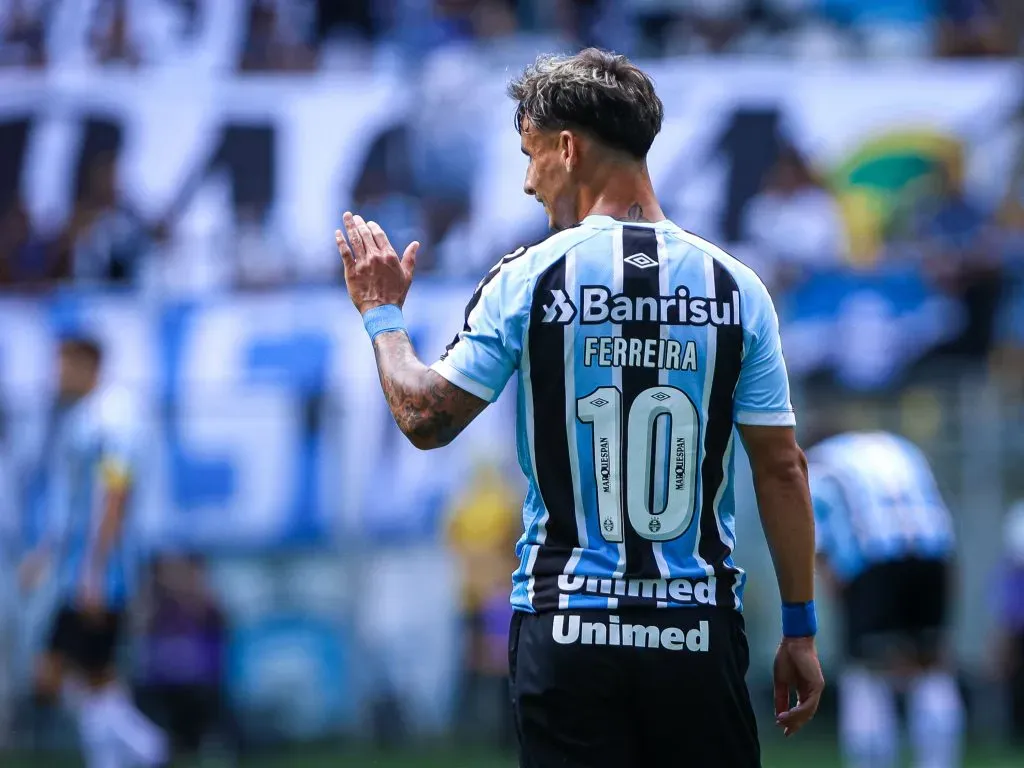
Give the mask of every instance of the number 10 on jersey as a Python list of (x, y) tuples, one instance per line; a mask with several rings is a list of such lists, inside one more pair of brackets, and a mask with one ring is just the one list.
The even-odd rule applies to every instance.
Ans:
[[(667, 541), (682, 535), (689, 525), (694, 514), (697, 447), (699, 436), (699, 419), (695, 406), (685, 393), (673, 387), (659, 386), (644, 390), (636, 396), (625, 419), (627, 436), (625, 461), (623, 461), (622, 424), (623, 395), (616, 387), (601, 387), (577, 401), (577, 414), (581, 422), (592, 425), (592, 444), (600, 526), (604, 538), (610, 542), (623, 542), (623, 505), (625, 505), (630, 524), (641, 537), (653, 541)], [(669, 442), (660, 464), (665, 471), (659, 478), (658, 466), (659, 448), (655, 441), (657, 422), (662, 415), (668, 418)], [(653, 509), (654, 490), (662, 490), (663, 503), (660, 509)], [(655, 487), (660, 479), (661, 489)]]

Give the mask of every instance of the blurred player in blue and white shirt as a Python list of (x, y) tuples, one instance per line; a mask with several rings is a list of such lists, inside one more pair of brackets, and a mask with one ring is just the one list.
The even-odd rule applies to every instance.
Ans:
[(840, 731), (848, 765), (881, 768), (897, 763), (899, 745), (895, 692), (906, 692), (909, 733), (918, 766), (937, 768), (959, 765), (963, 721), (962, 706), (955, 678), (943, 664), (944, 636), (947, 626), (955, 539), (950, 514), (940, 494), (930, 466), (920, 449), (904, 438), (885, 432), (847, 432), (824, 439), (808, 451), (820, 573), (835, 587), (845, 625), (845, 668), (840, 685)]
[(46, 574), (54, 579), (59, 601), (49, 640), (36, 671), (37, 692), (44, 701), (62, 697), (77, 719), (84, 754), (88, 768), (118, 768), (131, 765), (157, 765), (166, 760), (165, 735), (135, 709), (124, 687), (118, 682), (115, 656), (132, 586), (132, 551), (126, 525), (139, 450), (139, 425), (129, 397), (123, 391), (98, 386), (103, 351), (89, 338), (64, 339), (59, 348), (59, 389), (46, 456), (46, 518), (39, 543), (22, 565), (22, 583), (27, 588), (35, 587)]

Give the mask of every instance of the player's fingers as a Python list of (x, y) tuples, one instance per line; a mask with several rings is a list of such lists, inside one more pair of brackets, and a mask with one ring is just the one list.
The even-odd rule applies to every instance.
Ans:
[(405, 250), (401, 262), (406, 278), (411, 281), (415, 272), (417, 256), (420, 245), (419, 241), (413, 241)]
[(795, 707), (779, 716), (779, 722), (784, 726), (786, 735), (790, 735), (796, 732), (812, 719), (817, 710), (820, 699), (820, 692), (816, 692), (805, 698), (801, 699)]
[(376, 221), (368, 221), (367, 225), (376, 246), (384, 252), (388, 254), (391, 250), (389, 241), (387, 235)]
[(335, 231), (336, 242), (344, 267), (346, 271), (355, 264), (354, 257), (342, 231), (340, 229)]
[(367, 244), (363, 242), (362, 236), (359, 231), (354, 217), (351, 213), (346, 211), (343, 216), (343, 224), (350, 243), (354, 260), (361, 260), (365, 257)]
[(377, 246), (372, 233), (363, 218), (358, 215), (354, 215), (353, 218), (356, 231), (358, 232), (366, 249), (367, 255), (376, 254), (379, 250)]

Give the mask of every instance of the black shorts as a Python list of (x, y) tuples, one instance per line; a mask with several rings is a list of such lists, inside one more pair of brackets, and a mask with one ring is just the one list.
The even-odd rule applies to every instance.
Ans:
[(709, 607), (681, 609), (631, 609), (619, 611), (567, 611), (538, 615), (517, 612), (512, 619), (509, 645), (512, 700), (522, 768), (612, 768), (694, 766), (718, 766), (722, 768), (756, 768), (761, 765), (756, 723), (745, 682), (749, 656), (742, 617), (731, 609)]
[(883, 663), (895, 659), (908, 659), (924, 664), (934, 663), (940, 653), (948, 620), (950, 566), (946, 560), (910, 558), (873, 565), (844, 587), (842, 595), (847, 656), (855, 661)]
[(88, 674), (102, 672), (114, 665), (120, 632), (123, 621), (123, 613), (106, 611), (95, 617), (86, 615), (75, 609), (65, 606), (58, 611), (46, 650), (61, 656), (71, 665)]

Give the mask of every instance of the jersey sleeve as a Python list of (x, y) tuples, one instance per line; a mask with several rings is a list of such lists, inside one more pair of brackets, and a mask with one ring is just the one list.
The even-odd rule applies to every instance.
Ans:
[(753, 305), (748, 321), (744, 323), (744, 353), (734, 397), (734, 421), (740, 424), (771, 426), (795, 426), (795, 416), (791, 403), (788, 375), (783, 354), (777, 313), (767, 290), (759, 280), (745, 299)]
[(432, 369), (456, 386), (488, 402), (495, 401), (520, 362), (525, 321), (530, 307), (528, 287), (521, 273), (512, 262), (526, 251), (521, 249), (504, 259), (488, 273), (478, 286), (466, 309), (464, 326)]

